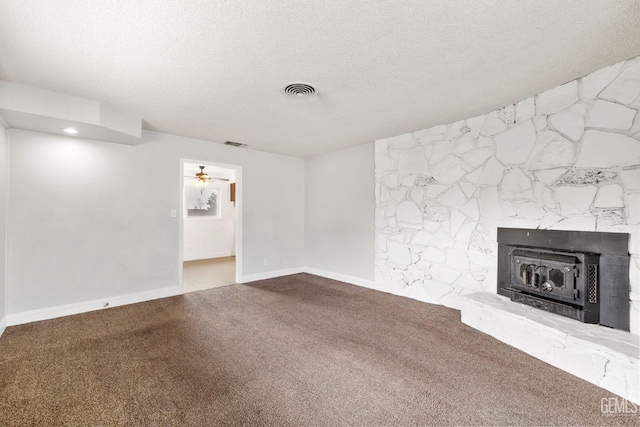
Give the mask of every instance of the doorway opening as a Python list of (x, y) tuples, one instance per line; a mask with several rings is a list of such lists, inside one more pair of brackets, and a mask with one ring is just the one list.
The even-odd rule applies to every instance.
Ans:
[(241, 276), (241, 204), (240, 200), (241, 188), (241, 166), (189, 160), (181, 160), (181, 221), (180, 229), (182, 280), (183, 293), (199, 291), (238, 283)]

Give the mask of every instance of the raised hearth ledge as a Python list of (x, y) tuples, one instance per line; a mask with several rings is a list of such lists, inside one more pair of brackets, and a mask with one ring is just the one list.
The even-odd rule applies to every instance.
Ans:
[(598, 325), (586, 324), (511, 301), (506, 297), (490, 293), (481, 292), (467, 295), (462, 298), (461, 311), (462, 322), (493, 337), (552, 365), (640, 405), (640, 348), (639, 337), (628, 332), (612, 329)]

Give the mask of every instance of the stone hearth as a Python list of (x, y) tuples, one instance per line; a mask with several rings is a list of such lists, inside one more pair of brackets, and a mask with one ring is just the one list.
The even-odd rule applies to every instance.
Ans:
[(637, 336), (625, 332), (596, 325), (582, 323), (510, 301), (507, 297), (482, 292), (464, 296), (461, 311), (462, 322), (494, 337), (533, 356), (640, 405), (640, 349)]

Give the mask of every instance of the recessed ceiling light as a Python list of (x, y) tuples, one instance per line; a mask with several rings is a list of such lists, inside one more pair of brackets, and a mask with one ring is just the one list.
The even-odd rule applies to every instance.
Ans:
[(65, 128), (62, 128), (61, 131), (67, 134), (71, 135), (75, 135), (79, 133), (79, 131), (73, 128), (69, 127)]

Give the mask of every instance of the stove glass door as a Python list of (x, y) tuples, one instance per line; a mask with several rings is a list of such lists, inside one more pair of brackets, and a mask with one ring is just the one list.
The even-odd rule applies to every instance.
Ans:
[(577, 261), (575, 257), (560, 255), (547, 256), (548, 254), (523, 251), (514, 251), (511, 255), (511, 283), (514, 288), (549, 298), (575, 304), (579, 296), (576, 287), (576, 278), (578, 274)]

